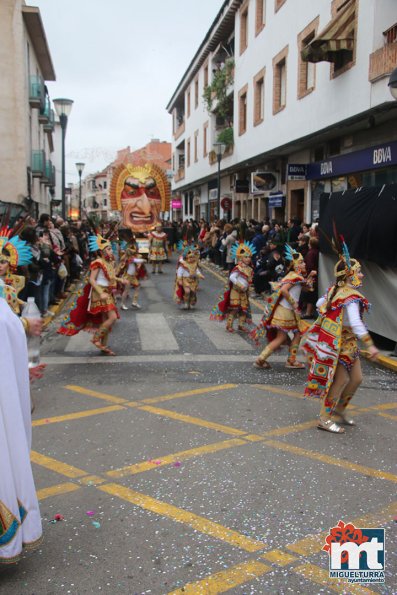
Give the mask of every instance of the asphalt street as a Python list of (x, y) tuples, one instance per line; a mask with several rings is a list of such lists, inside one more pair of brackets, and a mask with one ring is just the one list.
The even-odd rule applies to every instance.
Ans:
[[(340, 436), (319, 431), (315, 425), (320, 403), (302, 398), (306, 371), (285, 369), (286, 350), (273, 356), (271, 370), (257, 370), (252, 366), (257, 350), (244, 335), (225, 333), (224, 324), (209, 321), (209, 313), (224, 285), (218, 272), (206, 268), (195, 311), (182, 311), (172, 300), (176, 262), (167, 264), (163, 275), (153, 275), (143, 284), (140, 300), (143, 309), (122, 311), (109, 342), (117, 357), (104, 357), (92, 345), (86, 332), (71, 338), (55, 334), (59, 319), (55, 319), (43, 338), (42, 357), (47, 364), (45, 375), (32, 389), (35, 402), (32, 462), (43, 517), (44, 540), (40, 550), (26, 555), (18, 565), (0, 569), (0, 595), (84, 594), (101, 592), (107, 594), (260, 594), (397, 593), (397, 459), (396, 436), (397, 410), (397, 375), (376, 365), (363, 362), (365, 378), (351, 406), (358, 425)], [(360, 527), (386, 528), (385, 585), (357, 585), (329, 577), (329, 555), (322, 549), (327, 533), (341, 521)], [(255, 321), (261, 319), (261, 301), (253, 307)], [(55, 515), (62, 515), (62, 520), (53, 523)]]

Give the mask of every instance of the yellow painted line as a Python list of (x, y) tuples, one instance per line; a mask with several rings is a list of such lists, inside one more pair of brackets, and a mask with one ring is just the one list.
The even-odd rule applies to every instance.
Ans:
[(55, 496), (63, 494), (72, 492), (81, 489), (78, 485), (68, 482), (58, 484), (50, 487), (41, 489), (36, 492), (38, 500), (43, 500), (49, 497)]
[(90, 396), (110, 402), (118, 404), (126, 403), (128, 401), (127, 399), (108, 394), (95, 391), (86, 388), (73, 385), (66, 385), (64, 388), (73, 392), (74, 392)]
[(298, 558), (290, 554), (284, 552), (280, 550), (275, 549), (261, 555), (261, 557), (267, 560), (280, 566), (285, 566), (297, 562)]
[(396, 409), (397, 407), (397, 403), (395, 402), (393, 403), (388, 403), (374, 406), (367, 409), (374, 410), (381, 410), (381, 411), (385, 410)]
[(138, 407), (142, 410), (159, 415), (187, 423), (215, 430), (226, 434), (242, 436), (248, 432), (241, 430), (223, 425), (187, 415), (182, 414), (172, 411), (166, 409), (156, 408), (149, 406)]
[(100, 484), (105, 483), (106, 479), (95, 475), (88, 475), (88, 476), (81, 477), (83, 478), (77, 480), (79, 484), (96, 486)]
[(48, 469), (56, 472), (67, 477), (74, 478), (81, 477), (87, 475), (87, 472), (72, 466), (59, 461), (50, 457), (46, 456), (34, 451), (31, 451), (31, 460), (32, 462)]
[(243, 439), (250, 442), (257, 442), (262, 441), (266, 439), (264, 435), (249, 434), (244, 436)]
[(351, 595), (366, 595), (375, 594), (375, 592), (358, 584), (348, 583), (347, 579), (331, 579), (329, 576), (329, 572), (312, 564), (307, 563), (290, 569), (291, 571), (308, 580), (322, 586), (326, 586), (330, 589), (340, 594), (348, 592)]
[[(392, 503), (376, 512), (353, 519), (342, 519), (346, 522), (352, 522), (357, 528), (374, 527), (383, 527), (391, 522), (391, 520), (396, 513), (397, 507), (397, 501)], [(315, 535), (310, 535), (304, 538), (286, 546), (285, 547), (297, 554), (308, 557), (321, 551), (329, 531), (325, 531)], [(339, 516), (335, 521), (335, 526), (339, 520)]]
[(247, 444), (245, 440), (237, 438), (220, 442), (214, 443), (191, 449), (174, 453), (170, 455), (156, 457), (152, 460), (138, 463), (115, 470), (110, 471), (105, 474), (111, 477), (118, 478), (128, 475), (132, 475), (152, 470), (156, 468), (175, 463), (177, 461), (183, 461), (195, 457), (217, 452), (226, 449)]
[(333, 465), (353, 471), (362, 474), (380, 479), (384, 479), (393, 482), (397, 482), (397, 475), (392, 474), (387, 472), (353, 463), (327, 455), (305, 449), (282, 442), (276, 441), (267, 441), (263, 443), (274, 448), (282, 450), (328, 464)]
[(272, 570), (272, 568), (258, 561), (249, 561), (241, 563), (226, 570), (216, 573), (196, 582), (187, 584), (181, 588), (171, 592), (167, 595), (215, 595), (227, 592), (231, 589), (250, 581)]
[(141, 402), (147, 404), (152, 404), (190, 396), (209, 393), (236, 388), (239, 385), (235, 384), (225, 384), (223, 385), (216, 385), (204, 388), (191, 390), (182, 392), (159, 396), (160, 397), (146, 398), (140, 401)]
[(290, 425), (292, 426), (287, 426), (264, 432), (264, 436), (284, 436), (293, 433), (299, 432), (317, 426), (318, 422), (317, 420), (310, 420), (312, 421), (305, 422), (298, 424)]
[(247, 537), (233, 530), (226, 528), (219, 524), (190, 512), (160, 501), (141, 493), (132, 490), (126, 487), (114, 483), (101, 485), (97, 489), (116, 497), (120, 498), (144, 509), (169, 518), (177, 522), (187, 525), (200, 532), (211, 536), (233, 546), (249, 552), (255, 552), (264, 548), (266, 544)]
[(101, 408), (88, 410), (67, 414), (61, 416), (57, 416), (35, 420), (32, 422), (32, 426), (36, 427), (45, 425), (67, 421), (88, 417), (95, 415), (107, 413), (116, 411), (125, 410), (125, 407), (118, 405), (114, 405), (107, 407)]
[(303, 392), (298, 392), (279, 388), (279, 387), (271, 385), (253, 384), (255, 385), (250, 385), (254, 388), (265, 391), (288, 396), (295, 397), (303, 399), (304, 397)]
[(396, 415), (392, 415), (384, 413), (379, 413), (378, 415), (389, 419), (396, 420), (397, 420), (397, 416)]

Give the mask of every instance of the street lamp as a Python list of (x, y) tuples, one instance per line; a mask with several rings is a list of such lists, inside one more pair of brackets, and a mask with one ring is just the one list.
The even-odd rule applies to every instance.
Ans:
[(390, 90), (390, 92), (394, 99), (397, 99), (397, 68), (395, 68), (392, 72), (390, 76), (388, 85)]
[(82, 187), (81, 183), (82, 173), (84, 169), (85, 165), (85, 163), (80, 162), (75, 164), (79, 175), (79, 218), (81, 221), (82, 217)]
[(220, 196), (221, 188), (220, 165), (222, 156), (226, 148), (225, 144), (221, 142), (216, 142), (212, 144), (214, 145), (217, 158), (218, 167), (217, 174), (217, 216), (220, 220)]
[(62, 132), (62, 217), (65, 221), (66, 217), (65, 192), (65, 139), (67, 123), (73, 104), (73, 100), (63, 98), (53, 99), (53, 102), (55, 109), (60, 121)]

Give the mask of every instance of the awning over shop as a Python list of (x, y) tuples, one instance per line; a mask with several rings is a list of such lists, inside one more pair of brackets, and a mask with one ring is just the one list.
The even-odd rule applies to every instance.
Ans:
[(356, 5), (356, 0), (348, 0), (346, 4), (340, 9), (324, 30), (315, 37), (301, 52), (302, 61), (317, 63), (317, 62), (326, 61), (334, 63), (338, 61), (341, 53), (347, 53), (350, 59), (353, 58), (355, 13)]

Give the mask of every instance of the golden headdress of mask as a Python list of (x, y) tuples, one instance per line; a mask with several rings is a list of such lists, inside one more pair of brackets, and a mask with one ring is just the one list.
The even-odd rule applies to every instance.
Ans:
[(143, 185), (149, 178), (153, 179), (159, 192), (161, 200), (161, 211), (168, 211), (170, 207), (170, 198), (171, 196), (170, 185), (166, 174), (160, 167), (153, 163), (147, 163), (144, 165), (122, 164), (117, 167), (113, 173), (110, 190), (111, 209), (121, 211), (122, 207), (121, 197), (125, 182), (130, 176), (140, 181)]

